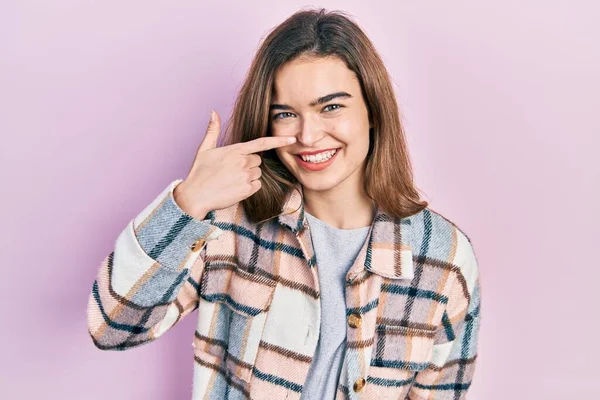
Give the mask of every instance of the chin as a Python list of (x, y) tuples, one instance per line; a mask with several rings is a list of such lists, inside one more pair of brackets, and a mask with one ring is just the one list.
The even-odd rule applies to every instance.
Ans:
[(338, 176), (334, 177), (329, 177), (323, 176), (319, 177), (315, 176), (310, 177), (304, 176), (299, 176), (297, 178), (304, 188), (313, 191), (326, 191), (332, 189), (338, 185), (344, 180), (343, 177)]

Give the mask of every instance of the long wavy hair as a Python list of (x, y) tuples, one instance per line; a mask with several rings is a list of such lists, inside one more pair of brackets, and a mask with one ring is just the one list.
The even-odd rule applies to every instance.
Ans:
[[(398, 106), (389, 75), (374, 46), (360, 27), (344, 11), (319, 9), (303, 9), (293, 14), (269, 33), (260, 45), (248, 71), (223, 134), (223, 145), (244, 142), (271, 135), (269, 108), (274, 88), (274, 79), (277, 69), (300, 56), (317, 57), (338, 57), (357, 76), (373, 127), (370, 131), (370, 142), (365, 173), (365, 191), (375, 204), (389, 214), (401, 218), (414, 214), (427, 207), (428, 203), (420, 199), (419, 194), (414, 184), (412, 168), (403, 127), (401, 123)], [(274, 149), (262, 153), (262, 164), (261, 189), (242, 202), (248, 220), (254, 223), (261, 223), (280, 215), (287, 192), (295, 188), (298, 181), (279, 159)]]

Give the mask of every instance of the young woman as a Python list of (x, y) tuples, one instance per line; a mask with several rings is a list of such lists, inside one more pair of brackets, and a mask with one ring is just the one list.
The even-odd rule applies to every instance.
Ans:
[(98, 349), (124, 350), (153, 341), (197, 308), (198, 322), (193, 340), (194, 364), (193, 399), (464, 399), (474, 374), (480, 306), (478, 267), (469, 238), (454, 224), (428, 207), (415, 190), (404, 133), (390, 80), (380, 57), (363, 31), (342, 12), (303, 10), (290, 17), (269, 34), (256, 54), (234, 108), (223, 146), (217, 147), (221, 122), (215, 112), (186, 179), (175, 180), (122, 231), (112, 252), (102, 263), (88, 306), (89, 331)]

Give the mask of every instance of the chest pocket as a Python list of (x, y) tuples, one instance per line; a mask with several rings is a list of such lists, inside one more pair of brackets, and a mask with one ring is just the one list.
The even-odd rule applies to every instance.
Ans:
[(409, 370), (412, 371), (419, 371), (427, 368), (428, 364), (431, 359), (433, 348), (433, 339), (435, 335), (435, 330), (422, 329), (403, 326), (387, 325), (377, 325), (375, 336), (374, 349), (374, 356), (372, 360), (371, 365)]
[(403, 326), (378, 324), (375, 333), (370, 366), (365, 395), (372, 395), (384, 399), (393, 399), (404, 398), (410, 389), (416, 373), (427, 368), (432, 357), (434, 341), (435, 330), (415, 328)]
[(200, 367), (209, 368), (217, 372), (214, 378), (224, 380), (223, 384), (213, 385), (215, 390), (231, 390), (236, 389), (246, 394), (253, 370), (269, 307), (271, 303), (277, 281), (259, 272), (253, 273), (245, 271), (231, 264), (219, 261), (215, 263), (207, 263), (201, 280), (198, 313), (198, 323), (193, 344), (196, 362)]

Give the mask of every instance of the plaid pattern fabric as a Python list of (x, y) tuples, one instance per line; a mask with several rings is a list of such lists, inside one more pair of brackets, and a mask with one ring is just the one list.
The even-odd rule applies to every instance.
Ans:
[[(125, 350), (155, 340), (193, 311), (198, 310), (197, 326), (192, 341), (194, 360), (193, 399), (299, 399), (319, 337), (320, 305), (316, 263), (308, 224), (301, 206), (302, 188), (290, 192), (279, 217), (259, 225), (248, 222), (240, 202), (224, 210), (212, 211), (201, 222), (187, 215), (174, 203), (173, 190), (182, 180), (174, 181), (128, 225), (117, 238), (113, 252), (102, 262), (87, 305), (89, 332), (96, 346), (105, 350)], [(469, 239), (457, 226), (434, 211), (427, 209), (400, 220), (378, 209), (367, 239), (347, 275), (346, 298), (348, 321), (346, 351), (336, 399), (464, 399), (474, 374), (480, 316), (480, 289), (477, 262)], [(200, 239), (206, 240), (200, 250), (190, 248)]]

